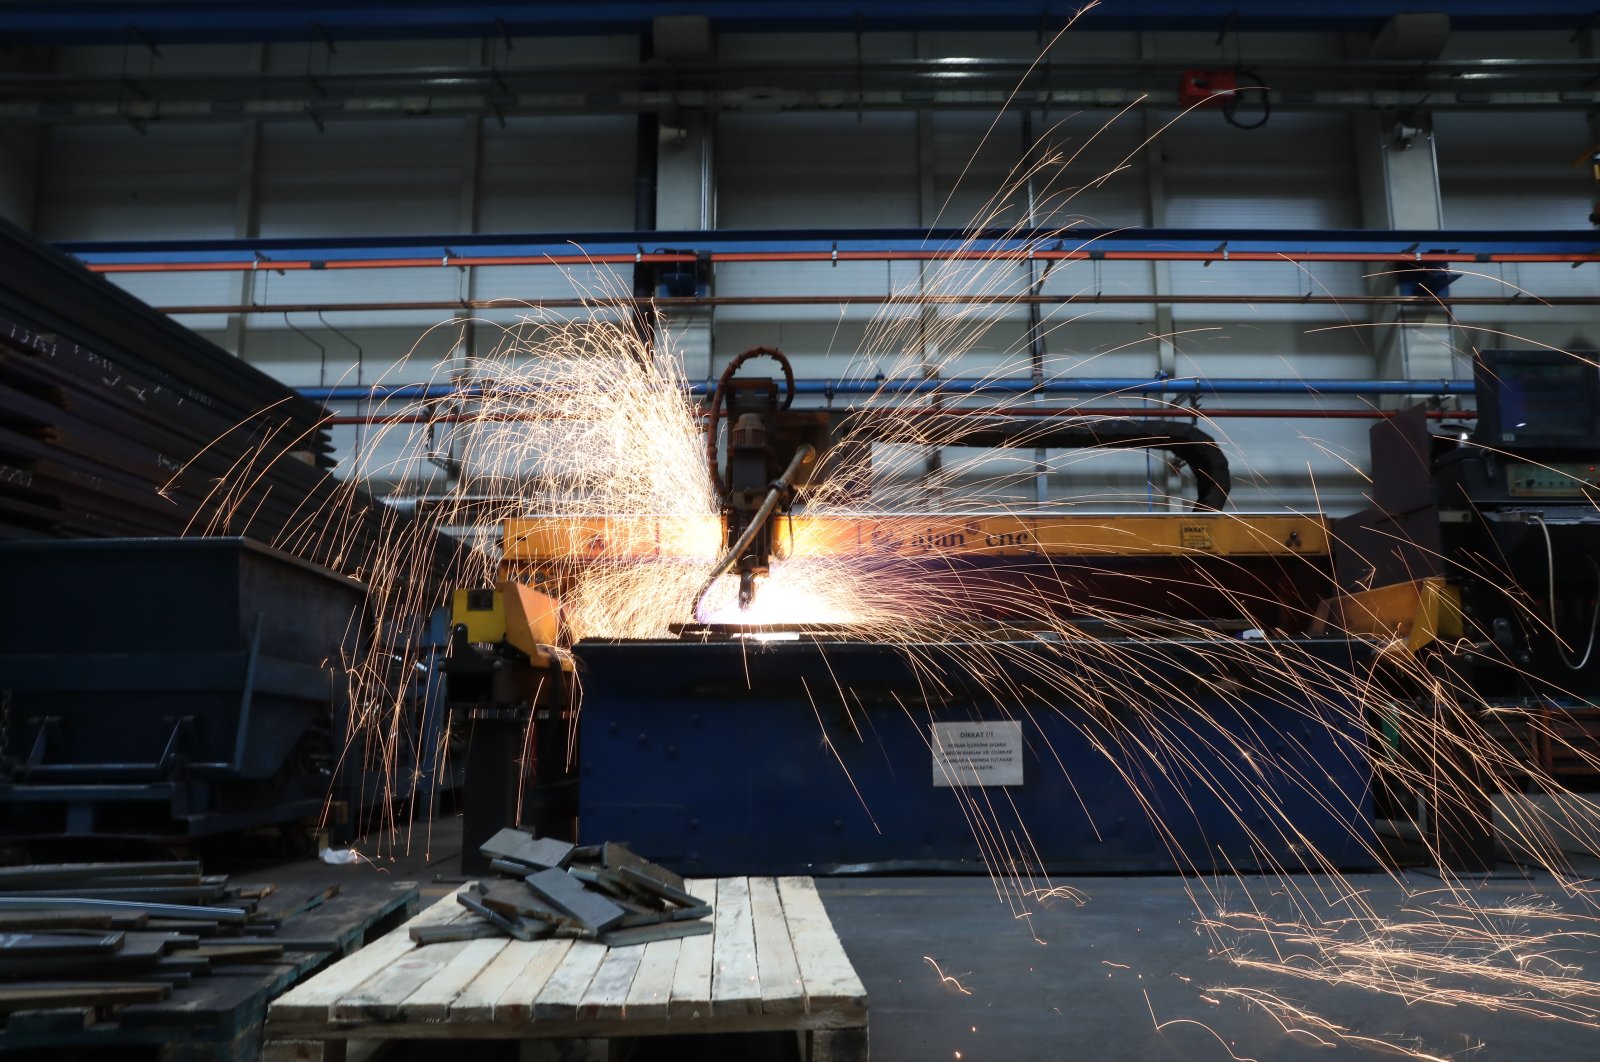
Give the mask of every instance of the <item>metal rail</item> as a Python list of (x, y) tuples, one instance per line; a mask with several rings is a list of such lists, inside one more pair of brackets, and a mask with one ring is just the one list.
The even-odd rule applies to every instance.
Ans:
[(377, 237), (315, 240), (259, 239), (69, 242), (57, 246), (100, 273), (279, 272), (357, 269), (456, 269), (515, 266), (604, 266), (855, 262), (986, 263), (1152, 261), (1184, 262), (1377, 263), (1400, 266), (1542, 263), (1581, 264), (1600, 262), (1600, 235), (1594, 231), (1390, 230), (1091, 229), (1013, 231), (882, 229), (837, 233), (808, 230), (586, 232), (580, 233)]
[[(264, 4), (256, 0), (229, 0), (176, 4), (166, 0), (131, 0), (122, 4), (57, 0), (50, 2), (12, 3), (0, 15), (0, 35), (13, 44), (132, 45), (154, 49), (169, 43), (284, 41), (312, 42), (335, 50), (339, 41), (420, 38), (481, 38), (508, 41), (527, 35), (648, 34), (661, 6), (610, 0), (502, 0), (493, 4), (440, 0), (392, 0), (388, 3), (330, 0), (316, 4)], [(1084, 7), (1080, 0), (872, 0), (808, 0), (806, 4), (756, 2), (752, 0), (704, 0), (685, 9), (708, 16), (716, 32), (866, 32), (932, 30), (1012, 30), (1045, 36), (1061, 28)], [(1139, 30), (1376, 32), (1397, 9), (1392, 0), (1312, 0), (1290, 4), (1275, 0), (1122, 0), (1085, 9), (1077, 25), (1085, 31)], [(1581, 29), (1594, 10), (1588, 0), (1535, 0), (1515, 5), (1467, 0), (1432, 0), (1426, 9), (1449, 15), (1455, 28), (1467, 30)]]
[(631, 297), (429, 300), (378, 302), (165, 305), (154, 308), (169, 315), (274, 315), (284, 313), (495, 310), (614, 309), (661, 309), (741, 306), (864, 305), (880, 306), (961, 305), (994, 306), (1057, 305), (1310, 305), (1529, 306), (1600, 306), (1600, 296), (1540, 296), (1532, 293), (1503, 296), (1387, 295), (1129, 294), (1108, 294), (1097, 291), (1055, 294), (851, 294), (635, 298)]
[[(1036, 384), (1026, 378), (954, 379), (908, 379), (796, 380), (794, 392), (828, 397), (851, 395), (969, 395), (999, 393), (1023, 395), (1046, 394), (1090, 394), (1113, 395), (1143, 394), (1403, 395), (1438, 396), (1474, 394), (1474, 383), (1469, 380), (1380, 379), (1140, 378), (1061, 377)], [(392, 385), (313, 387), (300, 388), (303, 397), (323, 401), (355, 401), (385, 399), (432, 399), (478, 397), (486, 393), (482, 387), (463, 388), (452, 384), (398, 384)], [(708, 394), (714, 385), (704, 382), (690, 382), (686, 392), (697, 397)], [(538, 388), (508, 387), (492, 391), (497, 394), (534, 393)]]
[(410, 269), (563, 266), (694, 264), (698, 259), (714, 264), (750, 264), (876, 262), (970, 263), (1043, 261), (1048, 262), (1108, 261), (1175, 262), (1272, 262), (1290, 264), (1342, 262), (1361, 263), (1404, 261), (1422, 264), (1505, 263), (1549, 263), (1582, 264), (1600, 261), (1600, 250), (1575, 253), (1465, 253), (1453, 251), (1406, 252), (1266, 251), (1234, 250), (1220, 245), (1207, 250), (1139, 251), (1095, 250), (1086, 247), (1054, 249), (850, 250), (714, 252), (699, 256), (693, 253), (655, 252), (458, 255), (324, 259), (253, 258), (211, 261), (154, 260), (140, 261), (85, 261), (86, 268), (97, 273), (160, 273)]
[[(174, 71), (155, 61), (135, 79), (107, 73), (0, 74), (0, 116), (65, 121), (173, 122), (264, 119), (326, 121), (413, 117), (417, 115), (640, 114), (685, 108), (738, 111), (752, 102), (782, 110), (924, 110), (930, 108), (992, 111), (1005, 106), (1114, 111), (1136, 107), (1182, 110), (1186, 105), (1178, 89), (1184, 70), (1219, 65), (1215, 56), (1195, 51), (1186, 56), (1155, 60), (1078, 60), (1068, 63), (971, 57), (749, 61), (737, 57), (716, 61), (507, 64), (349, 71), (331, 62), (311, 76), (304, 72)], [(1502, 109), (1587, 110), (1598, 101), (1594, 79), (1600, 63), (1592, 59), (1438, 59), (1425, 64), (1401, 60), (1276, 60), (1265, 56), (1248, 68), (1273, 110), (1353, 111), (1377, 107), (1425, 106), (1429, 111)]]
[[(928, 407), (879, 411), (899, 417), (922, 414), (1003, 416), (1025, 418), (1072, 417), (1106, 417), (1127, 419), (1178, 418), (1202, 420), (1253, 418), (1264, 419), (1301, 419), (1324, 420), (1347, 419), (1377, 420), (1395, 417), (1399, 411), (1378, 409), (1228, 408), (1216, 409), (1113, 407), (1071, 407), (1059, 409), (1023, 408), (1016, 409), (988, 408), (975, 410)], [(324, 423), (335, 426), (517, 422), (562, 419), (555, 415), (535, 412), (486, 414), (434, 412), (415, 414), (386, 415), (381, 413), (329, 416)], [(1476, 420), (1476, 411), (1427, 410), (1423, 416), (1433, 420)]]

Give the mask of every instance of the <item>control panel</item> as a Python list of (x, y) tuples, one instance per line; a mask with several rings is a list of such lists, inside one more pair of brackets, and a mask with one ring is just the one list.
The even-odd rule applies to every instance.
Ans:
[(1505, 463), (1507, 493), (1514, 498), (1548, 498), (1581, 499), (1588, 493), (1600, 491), (1600, 463), (1578, 462), (1537, 463), (1513, 460)]

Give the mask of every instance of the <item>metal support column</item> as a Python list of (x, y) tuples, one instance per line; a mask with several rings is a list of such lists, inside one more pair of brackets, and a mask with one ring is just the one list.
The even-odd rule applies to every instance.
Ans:
[[(715, 117), (702, 108), (684, 108), (662, 112), (656, 123), (656, 141), (652, 144), (654, 189), (654, 228), (659, 231), (707, 232), (716, 228)], [(666, 334), (656, 337), (681, 358), (690, 379), (703, 371), (707, 379), (717, 375), (714, 360), (715, 309), (711, 307), (681, 307), (659, 317), (659, 328)], [(707, 60), (711, 57), (714, 38), (711, 33), (677, 33), (659, 19), (648, 44), (670, 62)], [(714, 289), (714, 274), (708, 274), (704, 281)]]
[[(933, 114), (930, 109), (921, 108), (916, 113), (917, 181), (918, 223), (926, 228), (932, 228), (939, 220), (941, 206), (936, 189)], [(925, 303), (918, 308), (917, 344), (920, 376), (924, 379), (936, 379), (940, 376), (941, 350), (941, 314), (937, 304)], [(937, 508), (943, 504), (947, 487), (941, 447), (928, 447), (923, 458), (923, 484), (928, 505)], [(941, 270), (948, 268), (939, 263), (918, 262), (917, 289), (919, 295), (938, 294), (940, 289), (939, 278)], [(914, 50), (919, 57), (923, 56), (924, 42), (922, 34), (915, 34)], [(937, 394), (929, 402), (935, 409), (943, 403)]]
[[(474, 115), (464, 118), (458, 207), (458, 232), (478, 233), (480, 229), (483, 161), (484, 116)], [(476, 312), (462, 307), (455, 315), (458, 340), (452, 355), (451, 377), (458, 380), (471, 378), (471, 363), (478, 355), (476, 336)], [(446, 433), (446, 438), (433, 442), (434, 458), (453, 479), (459, 474), (456, 433)], [(479, 269), (464, 267), (460, 278), (461, 288), (469, 304), (478, 298)], [(486, 40), (478, 45), (482, 59), (487, 64), (492, 58), (497, 45)]]
[[(1022, 167), (1027, 176), (1025, 190), (1028, 227), (1033, 230), (1039, 226), (1036, 173), (1040, 152), (1031, 109), (1023, 111), (1022, 118)], [(1030, 301), (1027, 308), (1030, 379), (1034, 385), (1042, 385), (1046, 378), (1047, 348), (1040, 304)], [(1034, 500), (1037, 505), (1044, 506), (1049, 500), (1048, 454), (1045, 448), (1037, 446), (1034, 450)], [(1040, 295), (1044, 281), (1044, 274), (1038, 270), (1033, 258), (1026, 260), (1028, 295)], [(1048, 128), (1048, 111), (1041, 124)], [(1035, 396), (1032, 405), (1040, 404), (1039, 396)]]
[[(1600, 106), (1587, 111), (1587, 125), (1589, 136), (1589, 163), (1594, 183), (1592, 191), (1592, 206), (1589, 222), (1600, 229)], [(1596, 21), (1591, 17), (1577, 35), (1580, 56), (1585, 59), (1593, 59), (1600, 55), (1600, 29), (1596, 29)]]
[[(694, 110), (663, 116), (657, 129), (656, 182), (654, 203), (657, 230), (706, 231), (715, 229), (714, 120), (702, 111)], [(662, 315), (660, 322), (671, 348), (680, 356), (691, 379), (702, 372), (708, 378), (715, 375), (713, 357), (714, 307), (682, 307)]]
[[(1423, 111), (1384, 111), (1352, 115), (1364, 224), (1371, 229), (1439, 230), (1444, 223), (1431, 116)], [(1377, 374), (1409, 378), (1467, 379), (1472, 376), (1470, 361), (1458, 355), (1459, 338), (1448, 310), (1436, 304), (1425, 306), (1381, 307), (1377, 313), (1375, 335)], [(1399, 259), (1391, 268), (1371, 268), (1370, 293), (1391, 294), (1396, 288), (1395, 270), (1405, 268)], [(1388, 409), (1410, 404), (1409, 396), (1396, 396), (1384, 401)]]
[[(258, 119), (246, 119), (241, 124), (238, 163), (233, 212), (233, 229), (235, 238), (254, 239), (260, 236), (259, 213), (260, 188), (261, 124)], [(244, 315), (230, 314), (226, 321), (222, 345), (239, 357), (245, 357), (247, 322)], [(244, 306), (255, 302), (255, 272), (241, 272), (235, 276), (230, 286), (235, 305)], [(254, 68), (258, 71), (265, 71), (267, 59), (267, 45), (259, 45), (255, 50)]]
[[(1165, 181), (1164, 150), (1160, 133), (1166, 119), (1148, 108), (1141, 113), (1145, 142), (1143, 151), (1146, 170), (1147, 224), (1152, 228), (1166, 228), (1168, 200)], [(1172, 304), (1158, 301), (1153, 305), (1154, 325), (1152, 332), (1156, 346), (1155, 377), (1166, 380), (1178, 374), (1175, 337), (1177, 333)], [(1167, 510), (1178, 511), (1187, 507), (1181, 496), (1182, 479), (1173, 462), (1164, 462), (1163, 483)], [(1151, 260), (1150, 292), (1158, 296), (1172, 292), (1171, 263), (1163, 260)], [(1157, 56), (1152, 34), (1139, 33), (1139, 46), (1141, 59), (1154, 60)], [(1147, 460), (1161, 460), (1155, 454), (1149, 454)]]

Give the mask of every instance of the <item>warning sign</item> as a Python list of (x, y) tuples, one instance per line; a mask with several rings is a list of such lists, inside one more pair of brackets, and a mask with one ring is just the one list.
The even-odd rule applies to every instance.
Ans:
[(970, 721), (966, 722), (938, 722), (931, 724), (931, 741), (933, 752), (933, 785), (937, 787), (972, 786), (1007, 786), (1024, 784), (1021, 723), (1014, 721)]

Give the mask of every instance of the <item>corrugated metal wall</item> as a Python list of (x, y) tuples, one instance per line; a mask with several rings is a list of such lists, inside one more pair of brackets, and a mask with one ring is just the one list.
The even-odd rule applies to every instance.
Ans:
[[(1296, 228), (1356, 228), (1363, 220), (1352, 114), (1280, 112), (1261, 130), (1234, 129), (1216, 111), (1089, 110), (1001, 114), (990, 104), (961, 110), (776, 112), (749, 102), (712, 122), (715, 223), (720, 229), (1008, 226), (1028, 221), (1029, 189), (1018, 177), (1036, 160), (1032, 205), (1040, 225)], [(45, 129), (34, 222), (43, 237), (67, 240), (633, 230), (636, 118), (597, 114), (581, 117), (433, 117), (245, 122), (53, 125)], [(1053, 269), (1039, 290), (1075, 299), (1042, 308), (1048, 374), (1354, 377), (1376, 374), (1382, 314), (1363, 306), (1096, 304), (1095, 295), (1358, 295), (1370, 291), (1372, 266), (1084, 262)], [(119, 276), (116, 281), (157, 306), (504, 299), (506, 307), (469, 314), (430, 309), (260, 315), (189, 314), (182, 319), (294, 385), (419, 381), (470, 368), (470, 358), (504, 343), (522, 300), (628, 293), (626, 268), (441, 269)], [(711, 317), (710, 348), (688, 351), (690, 376), (701, 379), (745, 347), (772, 344), (790, 352), (801, 377), (889, 374), (941, 359), (945, 376), (1028, 375), (1029, 323), (1022, 307), (924, 310), (907, 305), (722, 306)], [(1581, 112), (1438, 113), (1433, 122), (1445, 226), (1456, 228), (1577, 228), (1587, 224), (1592, 188), (1583, 154), (1593, 140)], [(533, 66), (634, 60), (640, 45), (630, 37), (553, 41), (409, 42), (166, 48), (158, 60), (137, 49), (65, 48), (54, 55), (55, 70), (132, 76), (156, 61), (164, 72), (254, 70), (317, 73), (449, 65)], [(1238, 477), (1237, 508), (1355, 508), (1360, 502), (1367, 421), (1218, 421)], [(1018, 264), (942, 267), (903, 262), (722, 266), (714, 279), (718, 296), (1023, 292), (1031, 276)], [(723, 35), (717, 49), (725, 60), (840, 60), (977, 55), (1032, 60), (1043, 44), (1036, 33)], [(1334, 35), (1250, 35), (1221, 48), (1211, 34), (1070, 34), (1053, 45), (1048, 61), (1216, 56), (1217, 66), (1263, 57), (1340, 58), (1350, 43)], [(1465, 307), (1448, 340), (1461, 349), (1528, 342), (1590, 346), (1600, 339), (1587, 307)], [(1051, 455), (1050, 491), (1059, 504), (1125, 489), (1122, 505), (1147, 505), (1143, 455)], [(1465, 293), (1600, 294), (1596, 270), (1526, 265), (1488, 268), (1459, 282)], [(1455, 36), (1450, 54), (1571, 56), (1575, 46), (1556, 35)], [(371, 470), (404, 455), (401, 440), (377, 451), (356, 428), (340, 430), (341, 447)], [(1017, 500), (1032, 497), (1032, 456), (981, 465), (983, 471), (1015, 466)], [(1351, 398), (1313, 403), (1339, 409), (1364, 405)]]

